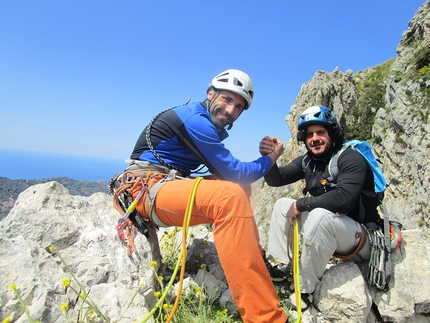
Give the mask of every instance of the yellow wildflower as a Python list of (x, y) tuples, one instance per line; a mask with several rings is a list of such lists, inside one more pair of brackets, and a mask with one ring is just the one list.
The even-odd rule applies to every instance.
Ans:
[(62, 285), (63, 287), (67, 287), (70, 286), (71, 282), (70, 279), (66, 278), (64, 280), (63, 278)]
[(51, 253), (54, 252), (55, 248), (54, 246), (50, 246), (49, 249), (49, 250)]
[(163, 309), (168, 309), (169, 308), (169, 304), (164, 303), (163, 305)]
[(157, 262), (155, 261), (151, 261), (150, 266), (154, 268), (157, 266)]
[(1, 322), (4, 323), (10, 323), (11, 321), (12, 320), (8, 317), (7, 317)]
[(88, 296), (84, 293), (80, 293), (79, 295), (81, 298), (85, 298)]
[(164, 279), (164, 277), (162, 276), (158, 276), (157, 278), (159, 282), (162, 282)]
[(161, 296), (161, 292), (158, 291), (154, 293), (154, 296), (158, 298)]
[(206, 267), (206, 263), (205, 265), (204, 263), (200, 265), (201, 270), (202, 269), (206, 269), (207, 265)]
[(16, 291), (17, 287), (17, 285), (15, 284), (11, 284), (9, 287), (10, 289)]
[(69, 303), (67, 302), (63, 304), (60, 306), (60, 311), (66, 311), (68, 309)]
[(142, 282), (140, 285), (141, 288), (145, 287), (145, 282)]

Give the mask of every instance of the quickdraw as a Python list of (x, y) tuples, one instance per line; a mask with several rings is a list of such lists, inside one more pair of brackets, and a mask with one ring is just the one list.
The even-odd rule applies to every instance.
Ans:
[(402, 241), (402, 223), (395, 221), (389, 221), (389, 239), (387, 243), (387, 235), (379, 228), (367, 228), (371, 250), (370, 258), (368, 266), (368, 271), (367, 278), (369, 285), (372, 285), (381, 290), (387, 291), (389, 287), (389, 283), (391, 276), (391, 254), (398, 250)]
[(370, 228), (368, 231), (369, 240), (371, 248), (371, 252), (370, 259), (368, 265), (368, 273), (367, 278), (369, 285), (375, 286), (379, 289), (385, 290), (386, 288), (385, 260), (385, 237), (381, 229)]
[[(117, 231), (117, 234), (120, 239), (127, 241), (128, 241), (129, 246), (131, 243), (134, 247), (134, 226), (131, 220), (130, 219), (130, 214), (132, 214), (135, 210), (137, 204), (145, 191), (147, 191), (147, 184), (143, 184), (141, 189), (138, 195), (135, 200), (132, 201), (130, 205), (126, 210), (126, 212), (123, 217), (122, 217), (118, 219), (118, 223), (116, 227)], [(131, 228), (129, 227), (131, 226), (133, 233), (133, 237), (126, 236), (123, 231), (127, 228)], [(145, 234), (146, 235), (148, 229), (146, 228), (144, 235)], [(118, 201), (118, 197), (116, 197), (115, 201)], [(135, 250), (135, 246), (134, 248), (132, 247), (133, 251)]]

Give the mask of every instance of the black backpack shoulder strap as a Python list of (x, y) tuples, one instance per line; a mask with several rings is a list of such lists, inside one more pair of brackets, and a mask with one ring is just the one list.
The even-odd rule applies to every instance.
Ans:
[(352, 146), (345, 144), (344, 144), (340, 150), (339, 150), (334, 154), (332, 156), (329, 162), (328, 167), (328, 171), (330, 176), (327, 179), (329, 182), (336, 183), (339, 172), (338, 163), (338, 159), (341, 154), (347, 149)]
[(311, 160), (311, 156), (310, 158), (309, 154), (307, 154), (303, 157), (302, 162), (302, 168), (303, 172), (305, 172), (307, 167), (308, 167)]

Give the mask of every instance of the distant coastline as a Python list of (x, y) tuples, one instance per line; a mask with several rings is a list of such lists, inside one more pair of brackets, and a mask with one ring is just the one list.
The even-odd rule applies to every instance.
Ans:
[(79, 180), (96, 181), (100, 180), (108, 182), (112, 176), (123, 171), (127, 165), (124, 161), (129, 156), (125, 156), (124, 160), (108, 158), (88, 156), (74, 155), (45, 152), (24, 150), (17, 150), (5, 148), (0, 148), (0, 177), (5, 177), (11, 179), (37, 179), (66, 176), (72, 179)]

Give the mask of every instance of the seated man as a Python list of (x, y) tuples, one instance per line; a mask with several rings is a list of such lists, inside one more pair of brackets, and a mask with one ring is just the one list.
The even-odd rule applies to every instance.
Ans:
[[(368, 260), (370, 256), (370, 244), (363, 225), (376, 228), (382, 224), (377, 210), (378, 198), (375, 193), (373, 173), (368, 163), (360, 153), (352, 149), (347, 149), (338, 157), (338, 166), (339, 172), (336, 183), (332, 182), (327, 167), (333, 155), (340, 150), (344, 141), (344, 135), (333, 112), (325, 106), (314, 106), (305, 110), (299, 118), (297, 140), (305, 144), (308, 153), (295, 159), (287, 165), (279, 167), (275, 164), (264, 177), (269, 186), (282, 186), (305, 179), (304, 195), (311, 195), (297, 199), (281, 198), (274, 205), (269, 233), (268, 254), (282, 264), (289, 265), (289, 260), (286, 246), (288, 232), (297, 217), (303, 236), (302, 252), (300, 260), (300, 277), (302, 296), (302, 309), (307, 308), (312, 300), (312, 295), (330, 259), (334, 254), (341, 258), (353, 258)], [(268, 136), (259, 144), (262, 155), (269, 153), (273, 146), (272, 139)], [(295, 297), (291, 297), (287, 304), (290, 308), (296, 309)]]
[[(213, 223), (215, 228), (214, 239), (220, 261), (223, 268), (235, 303), (244, 322), (286, 323), (287, 318), (279, 303), (278, 297), (262, 258), (258, 232), (249, 200), (244, 188), (267, 173), (283, 151), (283, 143), (275, 137), (272, 141), (273, 151), (251, 162), (243, 162), (234, 157), (222, 142), (228, 136), (227, 131), (242, 113), (250, 107), (254, 94), (253, 83), (247, 74), (241, 71), (231, 69), (217, 75), (210, 83), (207, 89), (207, 97), (204, 101), (176, 107), (159, 114), (144, 130), (138, 140), (131, 156), (131, 161), (127, 171), (136, 172), (143, 170), (168, 174), (172, 169), (177, 171), (182, 177), (186, 177), (202, 164), (206, 166), (216, 180), (201, 180), (197, 188), (190, 225)], [(138, 203), (137, 210), (141, 216), (160, 226), (182, 226), (187, 203), (194, 181), (177, 179), (163, 182), (156, 192), (155, 199), (151, 189), (143, 203)], [(139, 190), (133, 190), (133, 199), (137, 196)]]

